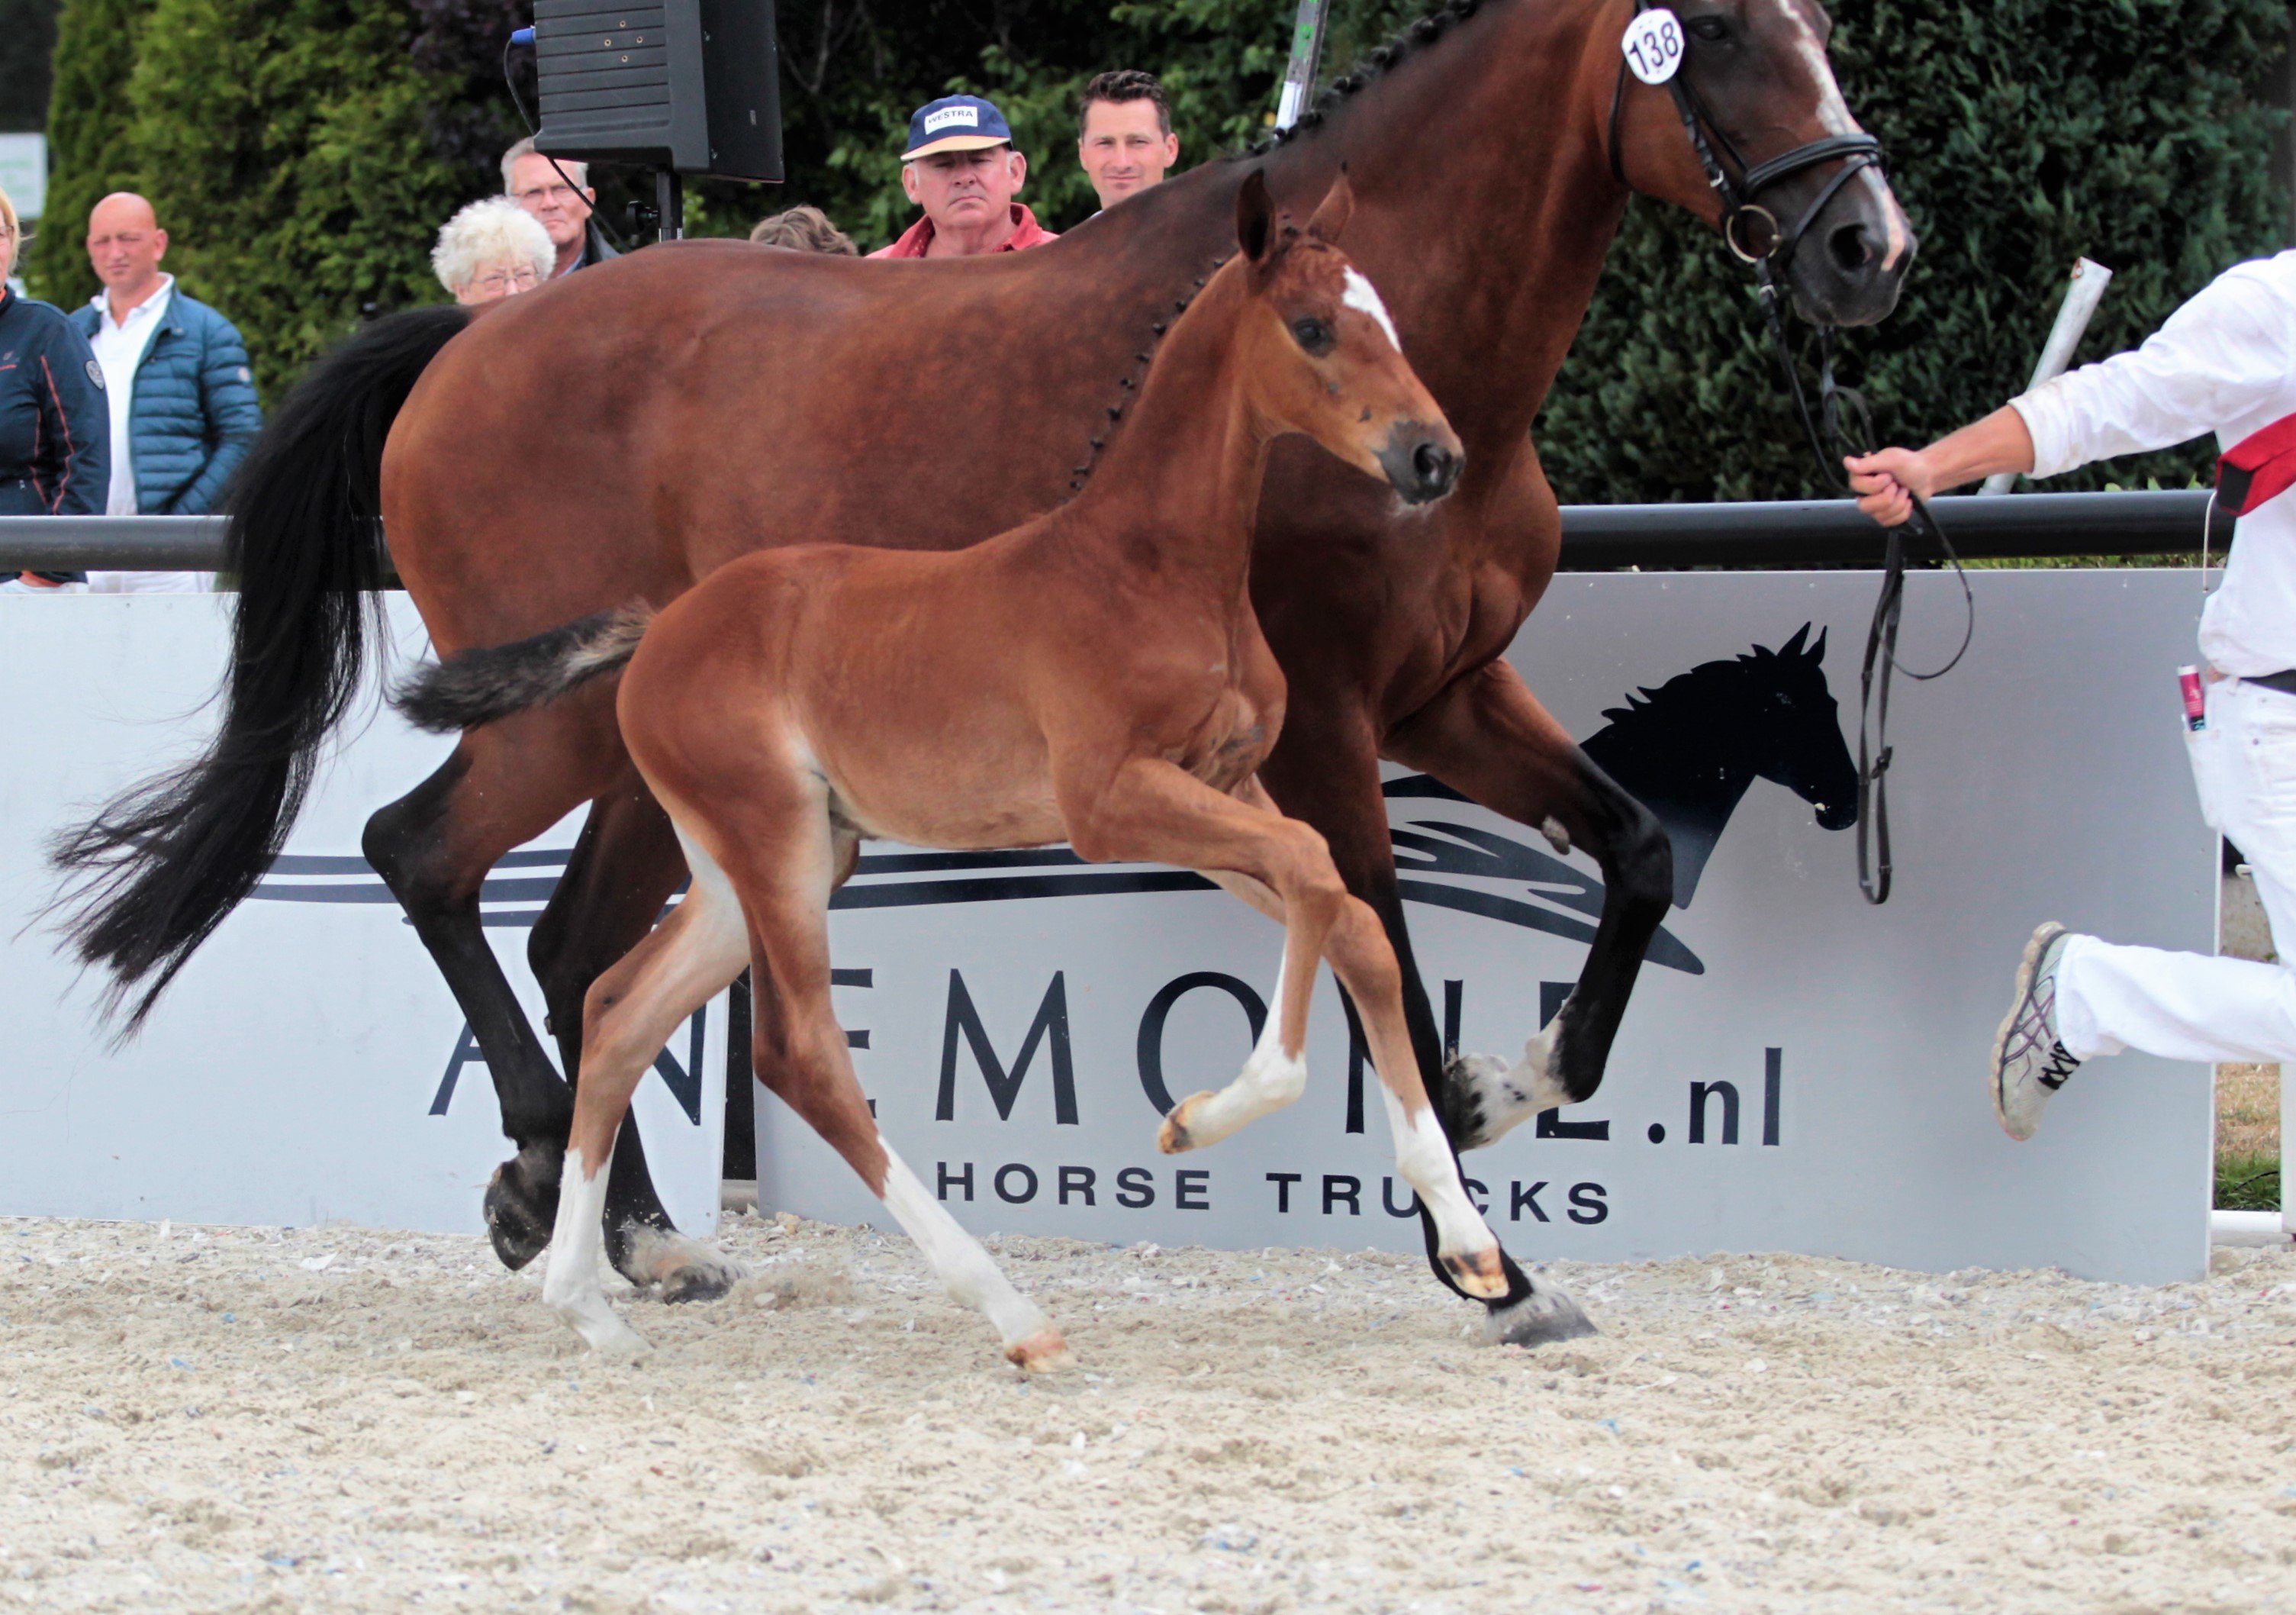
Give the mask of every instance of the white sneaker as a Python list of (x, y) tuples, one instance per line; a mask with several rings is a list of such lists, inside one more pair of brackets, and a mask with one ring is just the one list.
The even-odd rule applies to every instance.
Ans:
[(2035, 1135), (2043, 1108), (2079, 1064), (2057, 1038), (2055, 1006), (2057, 974), (2070, 934), (2063, 925), (2046, 922), (2035, 930), (2026, 947), (2017, 975), (2016, 997), (1995, 1039), (1991, 1066), (1991, 1100), (2001, 1127), (2013, 1138), (2024, 1142)]

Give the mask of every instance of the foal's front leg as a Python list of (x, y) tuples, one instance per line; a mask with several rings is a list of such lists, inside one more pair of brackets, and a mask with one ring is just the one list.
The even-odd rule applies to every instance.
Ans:
[(1304, 1044), (1316, 972), (1325, 939), (1347, 895), (1320, 836), (1308, 826), (1214, 790), (1169, 762), (1139, 758), (1121, 765), (1108, 783), (1086, 799), (1081, 791), (1062, 793), (1072, 847), (1089, 862), (1156, 862), (1195, 868), (1226, 885), (1235, 877), (1270, 895), (1261, 908), (1285, 927), (1285, 945), (1275, 990), (1275, 1009), (1239, 1078), (1221, 1090), (1197, 1093), (1174, 1107), (1160, 1131), (1159, 1146), (1168, 1154), (1210, 1144), (1298, 1098), (1306, 1082)]

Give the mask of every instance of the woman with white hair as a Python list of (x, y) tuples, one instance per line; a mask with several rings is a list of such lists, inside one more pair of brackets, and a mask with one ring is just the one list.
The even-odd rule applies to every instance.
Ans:
[(532, 290), (551, 275), (556, 252), (544, 227), (513, 201), (506, 197), (491, 197), (472, 203), (459, 210), (441, 230), (431, 255), (431, 264), (444, 287), (463, 305), (482, 304)]

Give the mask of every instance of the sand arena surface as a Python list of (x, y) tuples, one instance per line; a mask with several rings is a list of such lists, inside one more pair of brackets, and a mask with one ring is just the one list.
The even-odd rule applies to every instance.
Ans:
[(1607, 1332), (1539, 1352), (1485, 1347), (1416, 1263), (1389, 1256), (1119, 1250), (1048, 1239), (997, 1241), (1006, 1269), (1067, 1328), (1084, 1371), (1029, 1384), (997, 1360), (986, 1325), (939, 1296), (908, 1245), (865, 1233), (736, 1217), (723, 1242), (755, 1272), (726, 1304), (626, 1307), (658, 1349), (633, 1366), (592, 1359), (539, 1303), (537, 1274), (504, 1274), (481, 1241), (328, 1228), (285, 1232), (0, 1220), (0, 1605), (59, 1610), (1126, 1611), (2281, 1611), (2296, 1606), (2296, 1254), (2222, 1250), (2207, 1282), (2147, 1291), (2051, 1274), (1917, 1275), (1827, 1260), (1730, 1258), (1637, 1267), (1555, 1265)]

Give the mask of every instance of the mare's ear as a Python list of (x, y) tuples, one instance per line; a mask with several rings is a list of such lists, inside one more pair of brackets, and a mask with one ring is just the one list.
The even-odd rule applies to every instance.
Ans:
[(1344, 165), (1308, 224), (1308, 234), (1327, 243), (1335, 243), (1350, 218), (1354, 205), (1352, 188)]
[(1247, 258), (1255, 265), (1265, 265), (1273, 236), (1274, 208), (1263, 168), (1253, 168), (1242, 187), (1237, 197), (1237, 235), (1239, 245)]

